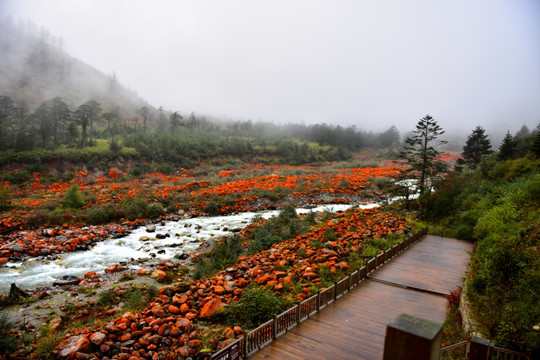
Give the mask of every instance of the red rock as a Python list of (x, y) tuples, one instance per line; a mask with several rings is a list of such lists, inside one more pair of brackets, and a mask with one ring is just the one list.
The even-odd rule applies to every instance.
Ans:
[(281, 292), (284, 288), (284, 286), (280, 283), (281, 284), (277, 284), (274, 288), (275, 291)]
[(185, 314), (185, 318), (189, 320), (192, 320), (197, 317), (197, 314), (192, 312), (188, 312), (190, 313)]
[(180, 311), (183, 315), (184, 314), (188, 312), (190, 308), (189, 307), (186, 303), (183, 303), (180, 307)]
[(188, 300), (188, 296), (184, 294), (180, 296), (177, 294), (176, 294), (173, 296), (172, 303), (176, 305), (180, 305), (184, 303)]
[(224, 293), (225, 291), (225, 290), (222, 286), (216, 285), (218, 286), (214, 286), (214, 288), (213, 292), (216, 294), (220, 295)]
[(100, 332), (96, 332), (89, 337), (89, 339), (93, 344), (97, 345), (101, 345), (105, 339), (106, 337), (106, 335)]
[(169, 312), (172, 314), (179, 314), (181, 312), (179, 308), (173, 305), (169, 305), (168, 308)]
[(224, 304), (218, 299), (212, 299), (206, 303), (200, 312), (200, 318), (207, 318), (212, 316), (219, 312), (224, 306)]
[(170, 326), (171, 325), (167, 323), (162, 325), (158, 328), (157, 334), (161, 336), (166, 335), (169, 333)]
[(243, 329), (239, 326), (234, 326), (233, 331), (234, 329), (235, 335), (242, 335), (243, 333)]
[(155, 316), (160, 318), (164, 318), (167, 316), (165, 312), (161, 306), (157, 305), (151, 309), (151, 310), (154, 315)]
[(164, 280), (167, 276), (166, 272), (165, 272), (161, 270), (155, 270), (151, 275), (151, 277), (155, 278), (159, 280)]
[(235, 337), (235, 333), (233, 329), (229, 328), (225, 329), (225, 330), (224, 334), (227, 339), (233, 338)]
[(91, 272), (87, 272), (84, 276), (85, 279), (95, 278), (99, 277), (99, 273), (98, 275), (95, 271), (89, 271)]
[(191, 340), (188, 342), (188, 346), (193, 349), (200, 349), (198, 348), (202, 347), (202, 341), (200, 340)]
[(186, 318), (181, 318), (177, 320), (176, 325), (181, 329), (184, 331), (186, 331), (190, 328), (191, 324), (192, 324), (190, 320)]
[(226, 291), (228, 292), (232, 292), (234, 289), (235, 285), (236, 285), (234, 281), (226, 281), (223, 286)]
[(59, 354), (60, 358), (75, 357), (77, 352), (88, 353), (90, 349), (90, 343), (86, 337), (80, 335), (76, 336), (72, 336), (58, 345), (56, 349), (59, 350)]
[(1, 258), (0, 259), (0, 265), (6, 264), (8, 262), (8, 258), (3, 257)]

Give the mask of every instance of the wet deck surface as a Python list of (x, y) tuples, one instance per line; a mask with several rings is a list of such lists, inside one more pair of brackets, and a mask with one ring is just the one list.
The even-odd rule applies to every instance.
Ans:
[(395, 259), (380, 268), (350, 292), (345, 294), (338, 300), (251, 356), (250, 359), (355, 359), (378, 360), (382, 358), (386, 325), (400, 314), (404, 313), (440, 323), (444, 320), (447, 307), (447, 301), (445, 296), (462, 284), (473, 247), (471, 243), (458, 240), (438, 237), (428, 235)]

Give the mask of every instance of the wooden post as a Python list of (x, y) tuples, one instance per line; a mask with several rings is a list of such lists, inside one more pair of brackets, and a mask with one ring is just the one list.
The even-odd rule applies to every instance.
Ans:
[(274, 341), (277, 337), (277, 316), (275, 315), (273, 316), (272, 329), (272, 338)]
[(248, 336), (249, 332), (248, 330), (244, 330), (244, 359), (247, 359), (248, 357)]
[(318, 313), (320, 310), (320, 288), (317, 292), (317, 302), (316, 307)]
[(387, 325), (384, 350), (383, 360), (439, 360), (440, 354), (442, 335), (442, 325), (426, 320), (404, 314), (401, 314)]
[(348, 290), (349, 292), (352, 286), (352, 273), (350, 273), (348, 279), (349, 277), (348, 286)]
[(477, 337), (473, 337), (470, 342), (470, 347), (468, 355), (468, 360), (483, 360), (491, 358), (492, 353), (491, 342), (485, 339)]
[(298, 301), (297, 304), (297, 324), (300, 324), (301, 316), (301, 301)]
[(334, 302), (337, 298), (338, 283), (336, 280), (334, 283)]

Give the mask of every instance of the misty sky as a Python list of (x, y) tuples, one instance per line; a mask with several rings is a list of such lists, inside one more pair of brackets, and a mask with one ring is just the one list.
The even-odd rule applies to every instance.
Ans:
[(121, 83), (135, 90), (152, 105), (187, 114), (191, 112), (257, 121), (353, 124), (362, 129), (383, 130), (394, 124), (403, 130), (412, 130), (419, 119), (426, 114), (432, 115), (444, 129), (452, 130), (458, 128), (468, 133), (478, 124), (490, 131), (496, 123), (503, 129), (517, 130), (525, 123), (532, 130), (540, 121), (540, 0), (436, 0), (318, 1), (196, 0), (192, 1), (168, 0), (147, 1), (139, 0), (0, 0), (0, 16), (11, 15), (15, 21), (29, 19), (64, 39), (65, 48), (69, 53), (109, 75), (115, 72)]

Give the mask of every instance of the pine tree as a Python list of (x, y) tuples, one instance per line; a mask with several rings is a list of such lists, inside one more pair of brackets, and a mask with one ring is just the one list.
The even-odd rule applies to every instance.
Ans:
[(440, 175), (446, 171), (446, 164), (436, 158), (441, 154), (435, 147), (447, 143), (446, 141), (436, 139), (445, 132), (430, 115), (426, 115), (424, 118), (420, 119), (412, 136), (405, 139), (405, 149), (401, 153), (401, 157), (405, 159), (408, 167), (402, 171), (401, 177), (405, 176), (416, 179), (420, 197), (421, 217), (425, 218), (428, 210), (431, 198), (431, 192), (437, 184)]
[(483, 156), (492, 153), (491, 147), (491, 143), (486, 134), (484, 129), (478, 125), (468, 137), (466, 143), (463, 147), (462, 158), (463, 156), (463, 162), (473, 168), (476, 168), (480, 161)]
[(540, 158), (540, 131), (536, 131), (534, 141), (532, 145), (531, 151), (536, 157)]
[(499, 147), (499, 151), (498, 158), (501, 160), (506, 160), (511, 159), (514, 157), (515, 153), (515, 147), (516, 145), (514, 140), (512, 136), (508, 130), (500, 146)]

